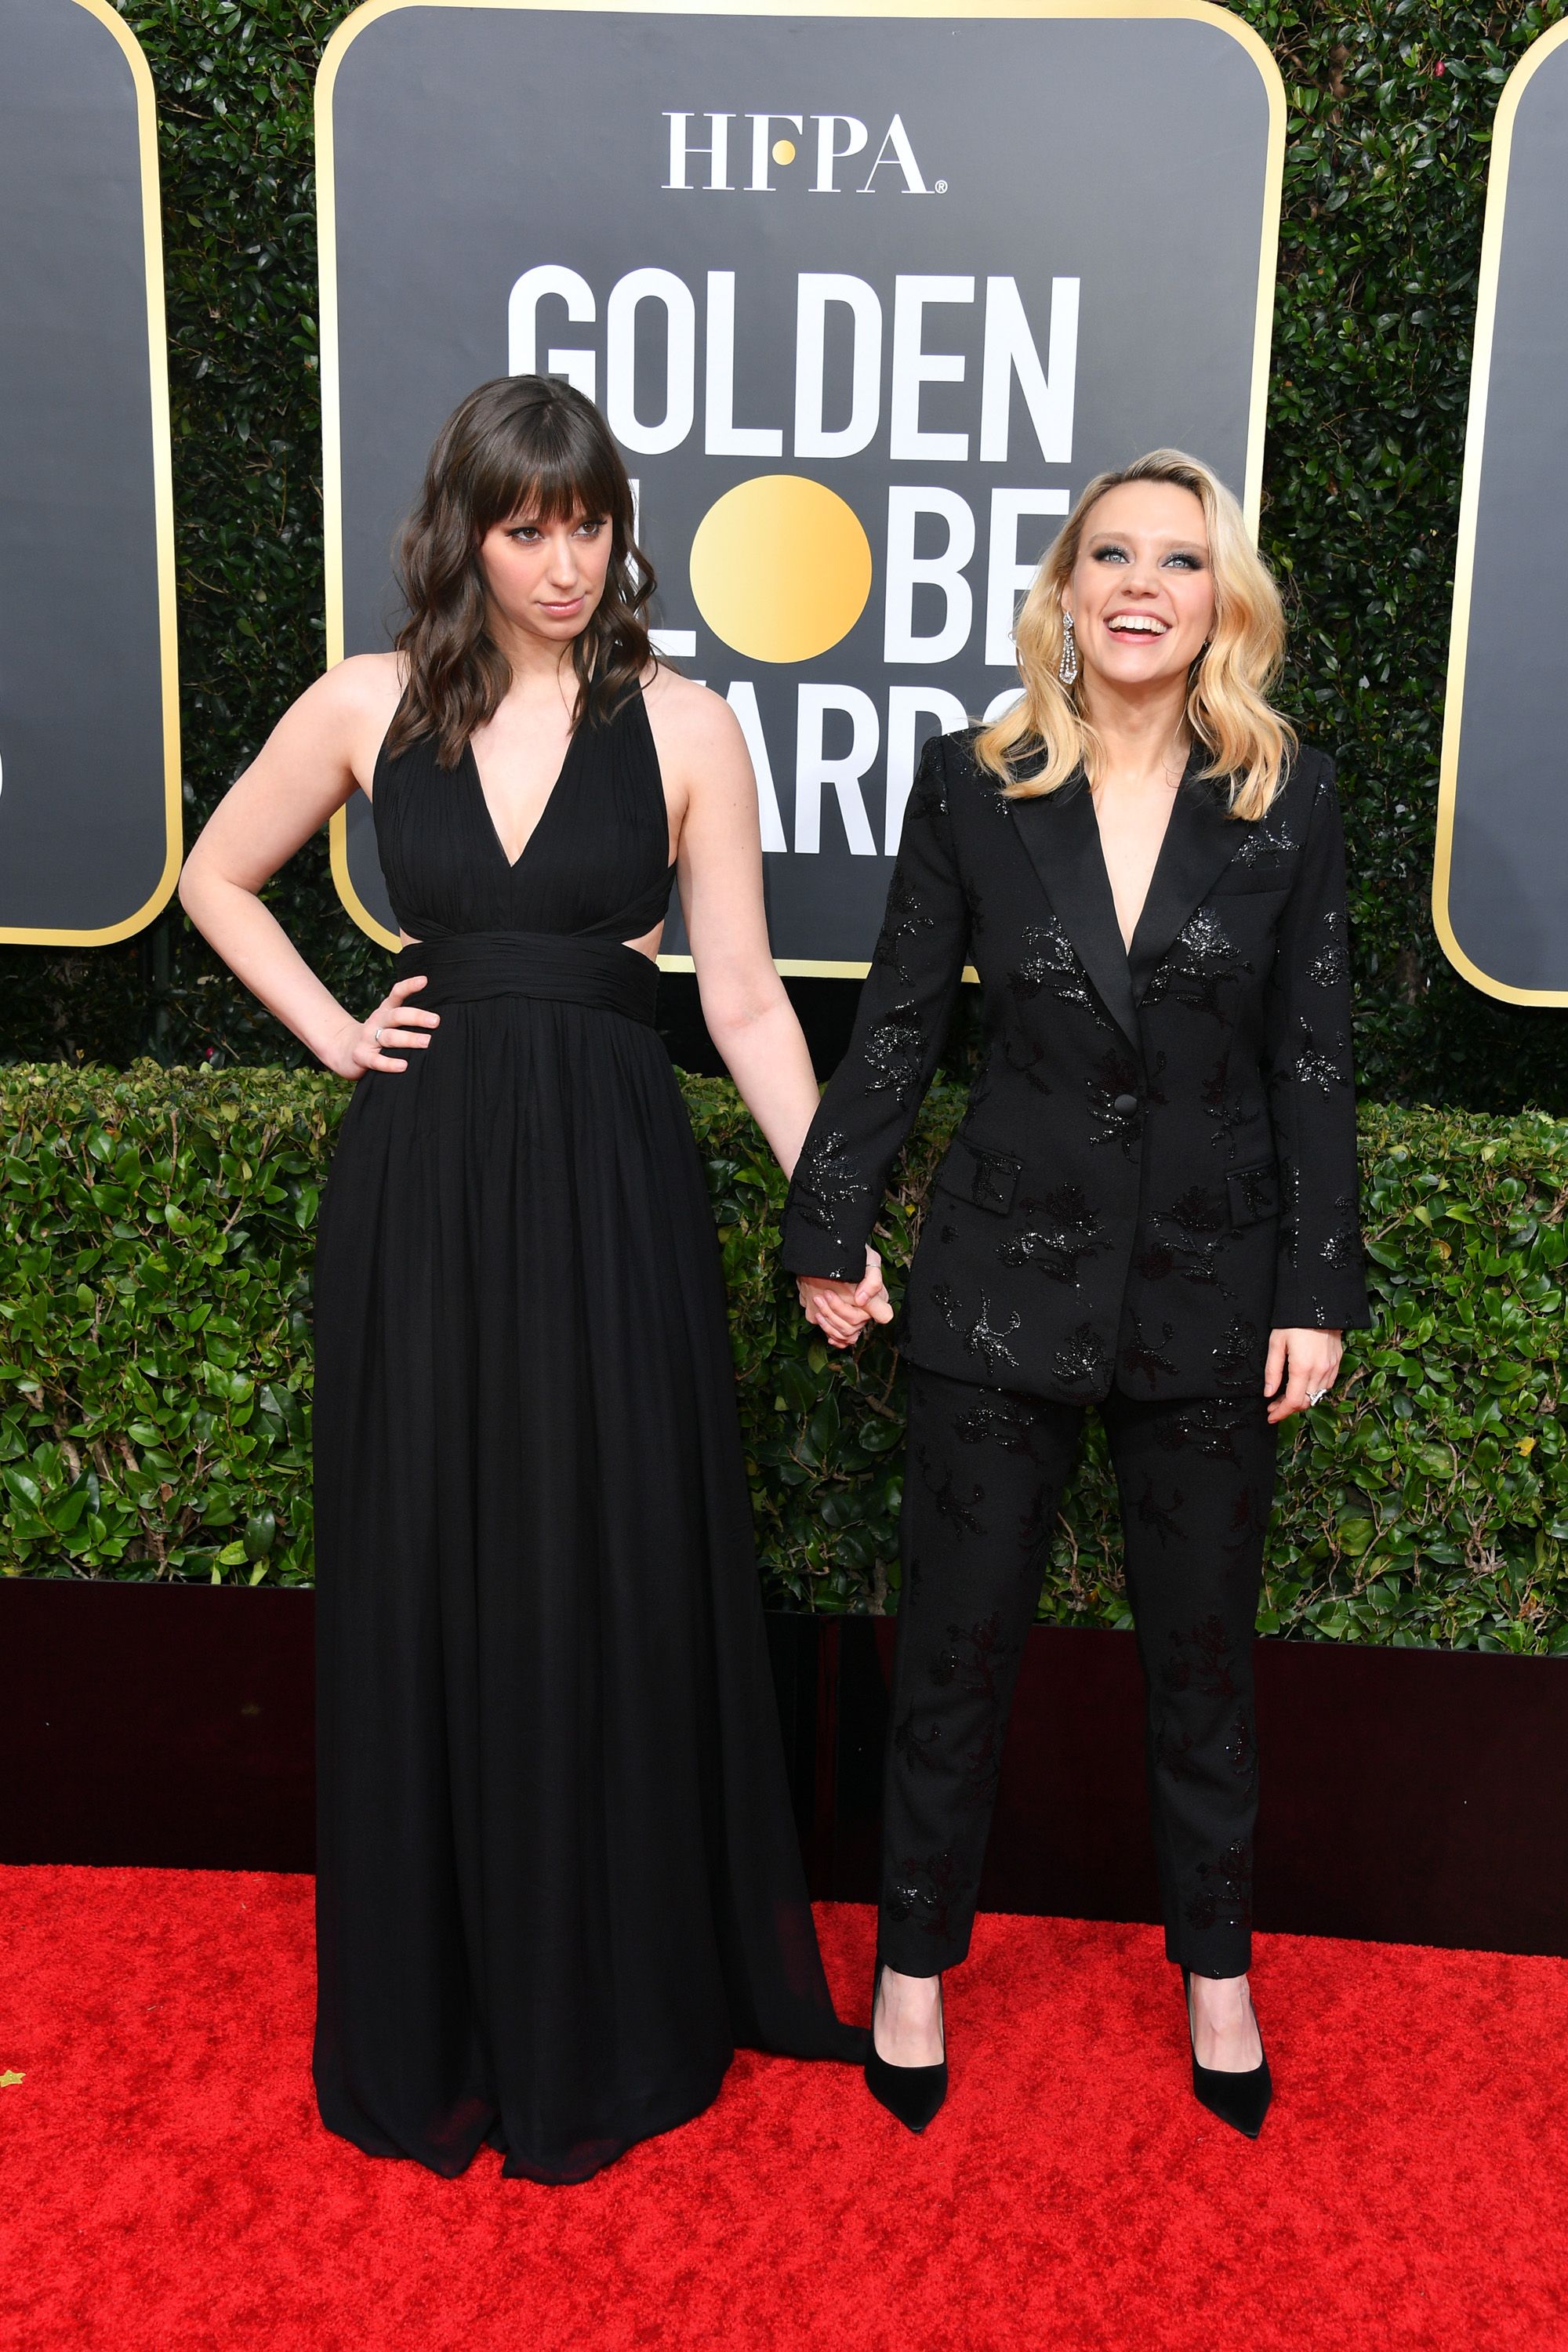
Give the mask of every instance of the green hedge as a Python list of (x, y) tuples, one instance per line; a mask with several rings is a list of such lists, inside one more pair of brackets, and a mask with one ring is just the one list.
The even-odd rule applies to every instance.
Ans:
[[(0, 1178), (0, 1565), (6, 1573), (299, 1583), (309, 1580), (310, 1256), (320, 1187), (345, 1091), (335, 1079), (281, 1071), (165, 1071), (144, 1062), (127, 1075), (21, 1067), (0, 1082), (0, 1125), (14, 1137)], [(1363, 1118), (1363, 1181), (1378, 1326), (1352, 1341), (1339, 1402), (1290, 1425), (1265, 1598), (1263, 1628), (1337, 1639), (1568, 1653), (1568, 1470), (1563, 1391), (1568, 1127), (1531, 1114), (1504, 1125), (1451, 1113), (1370, 1109)], [(773, 1602), (828, 1611), (879, 1610), (896, 1599), (901, 1413), (894, 1356), (879, 1333), (854, 1359), (828, 1353), (803, 1323), (772, 1255), (783, 1184), (730, 1087), (716, 1080), (684, 1081), (724, 1251), (742, 1412), (766, 1591)], [(1092, 1444), (1067, 1506), (1040, 1604), (1047, 1620), (1099, 1625), (1126, 1622), (1103, 1450)], [(929, 1100), (884, 1227), (890, 1283), (899, 1287), (931, 1172), (959, 1111), (959, 1090), (944, 1086)]]
[[(1427, 906), (1459, 475), (1491, 115), (1509, 68), (1568, 4), (1484, 5), (1452, 0), (1373, 0), (1360, 7), (1249, 1), (1238, 10), (1275, 51), (1289, 106), (1265, 486), (1264, 545), (1292, 583), (1296, 655), (1286, 698), (1313, 740), (1340, 754), (1351, 846), (1361, 1076), (1369, 1095), (1506, 1112), (1527, 1101), (1568, 1111), (1564, 1014), (1498, 1004), (1461, 982), (1436, 947)], [(310, 98), (321, 47), (346, 10), (335, 0), (122, 0), (149, 59), (158, 96), (168, 285), (185, 769), (190, 822), (200, 818), (322, 659)], [(0, 948), (10, 1055), (123, 1064), (151, 1048), (162, 1059), (300, 1063), (300, 1050), (236, 988), (175, 911), (148, 939), (88, 953)], [(383, 958), (341, 914), (318, 842), (274, 888), (278, 909), (334, 989), (362, 1007), (379, 996)]]

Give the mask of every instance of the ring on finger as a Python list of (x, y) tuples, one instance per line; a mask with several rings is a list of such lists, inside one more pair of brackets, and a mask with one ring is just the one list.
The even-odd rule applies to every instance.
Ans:
[(1324, 1387), (1316, 1391), (1309, 1391), (1306, 1401), (1309, 1407), (1316, 1407), (1329, 1392), (1328, 1388)]

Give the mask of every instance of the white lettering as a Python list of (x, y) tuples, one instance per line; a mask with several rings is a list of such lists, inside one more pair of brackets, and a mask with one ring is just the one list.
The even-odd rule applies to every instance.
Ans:
[[(984, 662), (989, 666), (1016, 666), (1016, 650), (1013, 637), (1018, 593), (1028, 590), (1040, 558), (1020, 564), (1017, 559), (1018, 525), (1023, 516), (1066, 515), (1070, 501), (1066, 488), (992, 489), (988, 562)], [(1029, 545), (1035, 546), (1035, 534), (1030, 534)]]
[(727, 162), (728, 126), (733, 118), (730, 113), (709, 113), (706, 118), (711, 128), (711, 143), (707, 147), (689, 143), (686, 128), (694, 118), (690, 112), (665, 111), (670, 125), (670, 165), (666, 189), (687, 191), (686, 164), (692, 155), (707, 155), (710, 165), (708, 185), (710, 190), (728, 192)]
[[(690, 431), (695, 413), (695, 305), (689, 289), (670, 272), (652, 268), (632, 271), (615, 285), (606, 306), (606, 362), (605, 414), (611, 428), (625, 447), (645, 454), (664, 454), (680, 446)], [(637, 415), (635, 403), (637, 312), (643, 302), (659, 302), (666, 310), (668, 325), (665, 413), (659, 422), (644, 424)]]
[(788, 846), (780, 812), (754, 686), (749, 679), (731, 683), (725, 698), (734, 713), (745, 740), (756, 781), (762, 847), (764, 853), (785, 853)]
[(773, 141), (772, 131), (775, 123), (789, 124), (799, 136), (804, 136), (804, 120), (799, 114), (752, 114), (748, 117), (752, 126), (752, 174), (748, 186), (751, 193), (774, 193), (768, 173)]
[(984, 347), (980, 453), (982, 462), (1004, 462), (1007, 459), (1013, 378), (1016, 373), (1046, 463), (1070, 463), (1073, 434), (1080, 281), (1076, 278), (1053, 278), (1047, 371), (1043, 371), (1015, 279), (1009, 276), (987, 278)]
[[(800, 685), (798, 703), (794, 849), (798, 855), (819, 853), (821, 797), (824, 783), (834, 786), (850, 852), (857, 856), (876, 856), (876, 845), (859, 784), (876, 759), (880, 733), (876, 709), (867, 694), (850, 685)], [(829, 710), (847, 715), (852, 721), (852, 747), (846, 756), (829, 761), (823, 752), (824, 719)]]
[(938, 732), (951, 732), (966, 727), (968, 714), (960, 698), (934, 685), (895, 686), (889, 691), (887, 735), (887, 793), (884, 832), (884, 853), (895, 856), (900, 845), (902, 824), (914, 778), (917, 757), (917, 721), (923, 716), (936, 719)]
[(906, 194), (921, 194), (928, 193), (900, 115), (895, 113), (864, 186), (858, 193), (872, 193), (877, 172), (889, 161), (896, 162), (904, 175)]
[[(804, 458), (846, 457), (865, 449), (875, 436), (879, 418), (882, 310), (874, 289), (859, 278), (837, 273), (802, 273), (798, 278), (795, 436), (795, 455)], [(824, 425), (826, 313), (828, 303), (843, 304), (850, 312), (853, 333), (850, 413), (847, 425), (830, 428)]]
[(927, 353), (922, 348), (923, 311), (928, 303), (971, 304), (975, 295), (973, 276), (900, 275), (896, 278), (891, 369), (889, 457), (895, 461), (914, 460), (962, 463), (968, 457), (968, 434), (925, 432), (920, 426), (921, 386), (927, 382), (962, 383), (966, 366), (962, 354)]
[[(812, 193), (835, 193), (834, 163), (862, 152), (868, 144), (867, 126), (858, 119), (844, 115), (830, 114), (813, 117), (817, 125), (817, 167)], [(844, 145), (837, 144), (834, 136), (836, 126), (842, 126), (847, 134)]]
[(549, 296), (564, 300), (568, 320), (574, 324), (592, 323), (597, 315), (593, 289), (578, 273), (563, 267), (542, 265), (524, 272), (515, 282), (509, 299), (509, 374), (521, 375), (540, 373), (561, 376), (592, 401), (595, 396), (595, 354), (587, 349), (549, 349), (543, 371), (539, 370), (537, 353), (537, 311), (540, 301)]
[(705, 423), (705, 451), (707, 455), (778, 457), (783, 451), (783, 436), (780, 428), (738, 427), (733, 424), (735, 274), (731, 271), (708, 272)]
[[(962, 572), (974, 552), (975, 527), (968, 504), (953, 491), (936, 487), (900, 487), (889, 488), (884, 657), (889, 664), (936, 664), (953, 659), (967, 645), (973, 616), (972, 592)], [(914, 590), (921, 584), (937, 589), (944, 599), (945, 617), (935, 635), (917, 635), (914, 631)], [(948, 542), (939, 555), (921, 558), (914, 553), (917, 518), (933, 515), (948, 522)]]

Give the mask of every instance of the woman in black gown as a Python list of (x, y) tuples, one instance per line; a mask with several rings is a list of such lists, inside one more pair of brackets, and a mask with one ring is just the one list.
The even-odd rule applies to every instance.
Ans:
[[(481, 386), (442, 429), (402, 552), (409, 615), (394, 653), (345, 661), (301, 697), (215, 815), (186, 865), (184, 904), (234, 969), (326, 1064), (355, 1082), (322, 1209), (317, 1265), (316, 1499), (319, 1571), (318, 2099), (324, 2122), (362, 2148), (456, 2174), (488, 2140), (513, 2175), (575, 2181), (713, 2100), (737, 2042), (807, 2058), (858, 2059), (865, 2040), (836, 2019), (822, 1971), (790, 1813), (762, 1621), (718, 1256), (700, 1160), (653, 1017), (658, 938), (677, 870), (709, 1027), (786, 1169), (817, 1103), (808, 1054), (766, 952), (754, 782), (727, 706), (654, 663), (642, 621), (653, 579), (633, 545), (630, 486), (593, 405), (560, 382), (520, 377)], [(405, 942), (386, 1002), (360, 1024), (310, 974), (257, 895), (268, 877), (357, 786), (371, 794), (380, 856)], [(884, 1303), (873, 1268), (842, 1335)]]

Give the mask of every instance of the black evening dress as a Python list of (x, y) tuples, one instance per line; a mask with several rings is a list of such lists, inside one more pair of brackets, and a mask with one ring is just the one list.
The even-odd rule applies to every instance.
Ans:
[(577, 2181), (713, 2101), (737, 2043), (805, 2058), (858, 2060), (865, 2040), (834, 2015), (803, 1880), (761, 1612), (718, 1252), (700, 1163), (668, 1059), (652, 1024), (657, 967), (624, 943), (658, 925), (669, 898), (666, 802), (640, 691), (608, 722), (581, 724), (532, 837), (509, 866), (469, 753), (444, 772), (427, 740), (377, 765), (373, 802), (380, 858), (402, 928), (422, 943), (399, 954), (398, 977), (422, 972), (441, 1025), (403, 1074), (366, 1074), (348, 1107), (322, 1211), (316, 1275), (319, 1773), (317, 2095), (323, 2122), (362, 2149), (457, 2174), (488, 2140), (514, 2176)]

